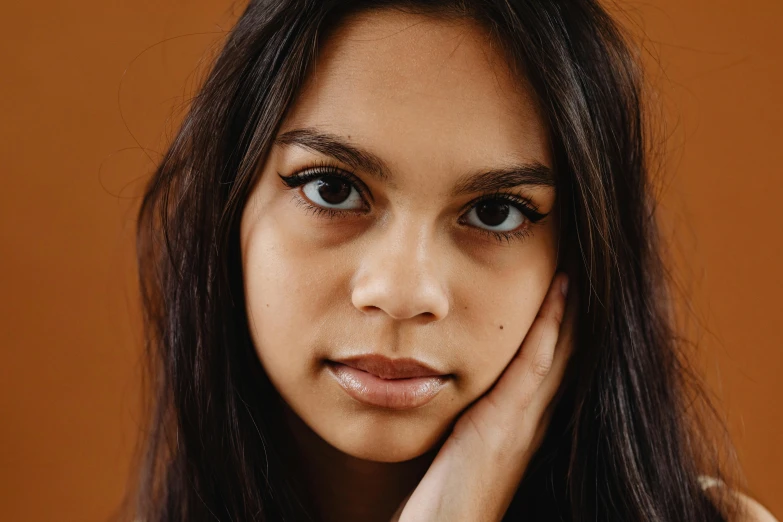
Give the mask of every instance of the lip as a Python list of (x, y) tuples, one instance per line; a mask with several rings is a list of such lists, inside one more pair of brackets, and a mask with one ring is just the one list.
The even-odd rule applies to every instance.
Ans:
[(345, 359), (329, 361), (327, 366), (342, 388), (354, 399), (368, 405), (397, 410), (417, 408), (432, 400), (444, 387), (450, 376), (414, 359), (390, 359), (381, 355), (369, 354)]

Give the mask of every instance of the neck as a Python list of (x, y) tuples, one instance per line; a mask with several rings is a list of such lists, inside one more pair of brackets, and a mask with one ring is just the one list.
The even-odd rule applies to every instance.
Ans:
[(294, 445), (300, 461), (299, 465), (310, 493), (310, 499), (324, 522), (340, 521), (345, 522), (359, 521), (378, 522), (388, 522), (406, 496), (413, 491), (434, 459), (437, 448), (409, 461), (394, 463), (369, 461), (350, 456), (333, 447), (310, 429), (289, 407), (285, 405), (284, 412), (286, 422), (293, 436)]

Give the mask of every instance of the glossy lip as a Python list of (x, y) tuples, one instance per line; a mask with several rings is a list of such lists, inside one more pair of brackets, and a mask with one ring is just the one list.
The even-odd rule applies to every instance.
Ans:
[(407, 358), (391, 359), (379, 354), (367, 354), (341, 359), (335, 359), (334, 362), (352, 367), (374, 375), (382, 379), (405, 379), (419, 377), (446, 376), (445, 372), (438, 371), (423, 363), (413, 358)]
[(397, 410), (414, 408), (424, 405), (435, 397), (443, 388), (448, 381), (450, 376), (414, 359), (407, 358), (399, 359), (391, 359), (375, 353), (326, 362), (327, 366), (342, 388), (354, 399), (368, 405)]

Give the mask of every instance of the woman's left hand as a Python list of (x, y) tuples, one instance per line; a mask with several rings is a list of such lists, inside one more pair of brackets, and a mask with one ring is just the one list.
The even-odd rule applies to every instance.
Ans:
[(566, 306), (566, 297), (561, 290), (568, 280), (564, 273), (554, 277), (544, 301), (519, 350), (493, 387), (462, 414), (422, 480), (393, 516), (392, 522), (417, 522), (500, 521), (505, 514), (531, 457), (539, 447), (551, 416), (551, 405), (562, 379), (567, 360), (572, 350), (573, 329), (576, 304), (573, 290)]

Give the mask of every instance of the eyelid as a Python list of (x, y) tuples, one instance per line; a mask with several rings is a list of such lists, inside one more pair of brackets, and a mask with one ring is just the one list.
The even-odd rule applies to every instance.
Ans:
[[(290, 188), (301, 186), (310, 181), (327, 175), (343, 179), (355, 185), (363, 199), (368, 198), (374, 203), (374, 197), (365, 183), (355, 174), (328, 161), (319, 160), (307, 166), (288, 176), (278, 175), (285, 184)], [(539, 211), (539, 206), (529, 198), (515, 193), (498, 190), (481, 194), (467, 203), (460, 211), (461, 215), (486, 200), (504, 200), (519, 209), (530, 223), (535, 224), (545, 218), (548, 214)], [(349, 210), (335, 210), (339, 212), (358, 212)]]
[[(292, 175), (286, 176), (278, 175), (285, 184), (290, 188), (303, 185), (302, 180), (310, 181), (314, 179), (328, 175), (344, 179), (348, 182), (354, 184), (362, 196), (370, 199), (371, 202), (375, 202), (374, 197), (365, 183), (355, 174), (343, 168), (328, 162), (321, 160), (300, 169)], [(291, 181), (295, 183), (289, 183)]]
[(549, 213), (544, 213), (539, 210), (540, 207), (528, 197), (515, 193), (498, 190), (481, 194), (476, 198), (467, 203), (463, 210), (468, 210), (473, 208), (484, 201), (499, 200), (503, 200), (516, 207), (522, 207), (520, 210), (531, 223), (537, 223), (546, 217)]

